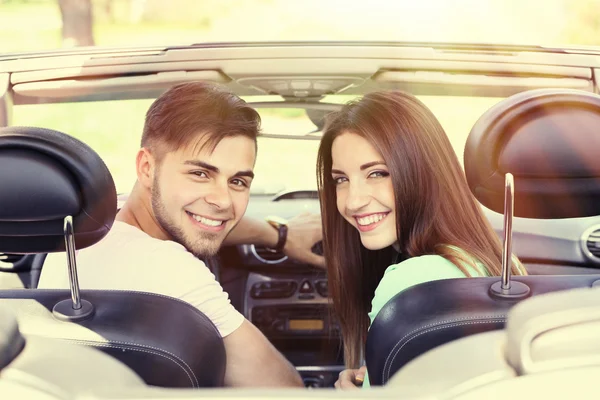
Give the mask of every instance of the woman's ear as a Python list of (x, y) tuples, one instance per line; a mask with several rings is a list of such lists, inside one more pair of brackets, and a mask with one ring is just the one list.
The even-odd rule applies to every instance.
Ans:
[(136, 168), (137, 176), (138, 180), (142, 186), (148, 189), (151, 189), (154, 181), (154, 175), (156, 171), (156, 160), (150, 151), (146, 148), (142, 148), (137, 152), (136, 163)]

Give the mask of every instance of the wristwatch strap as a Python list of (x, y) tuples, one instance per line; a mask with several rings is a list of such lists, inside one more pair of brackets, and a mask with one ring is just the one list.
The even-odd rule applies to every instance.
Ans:
[(284, 249), (287, 239), (288, 228), (287, 223), (284, 219), (277, 217), (266, 217), (266, 221), (278, 231), (278, 240), (276, 246), (271, 249), (280, 252)]

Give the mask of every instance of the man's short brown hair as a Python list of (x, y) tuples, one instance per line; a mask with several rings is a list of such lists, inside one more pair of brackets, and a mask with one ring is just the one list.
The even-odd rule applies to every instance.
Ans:
[(141, 146), (149, 149), (160, 161), (166, 152), (177, 150), (190, 144), (195, 140), (205, 146), (209, 146), (212, 151), (223, 138), (235, 136), (247, 136), (256, 142), (261, 122), (259, 114), (243, 100), (236, 95), (214, 84), (203, 82), (191, 82), (173, 86), (154, 101), (147, 112), (141, 142)]

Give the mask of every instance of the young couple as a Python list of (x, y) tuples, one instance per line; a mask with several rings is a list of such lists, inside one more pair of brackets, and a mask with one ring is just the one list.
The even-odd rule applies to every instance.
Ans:
[[(464, 175), (444, 131), (432, 113), (413, 96), (399, 92), (377, 92), (346, 105), (328, 118), (318, 155), (318, 182), (321, 195), (322, 229), (319, 215), (300, 216), (290, 220), (287, 240), (282, 248), (289, 257), (317, 265), (327, 264), (331, 296), (342, 327), (347, 369), (340, 376), (336, 388), (356, 388), (366, 371), (359, 368), (370, 321), (390, 298), (405, 288), (426, 281), (456, 277), (500, 275), (501, 243), (487, 222), (467, 186)], [(96, 245), (78, 252), (78, 274), (82, 288), (141, 290), (168, 295), (189, 302), (209, 317), (223, 336), (227, 357), (225, 383), (229, 386), (303, 386), (295, 368), (230, 303), (226, 293), (200, 259), (216, 254), (223, 244), (252, 243), (274, 246), (279, 242), (278, 233), (266, 223), (243, 218), (249, 200), (260, 125), (259, 114), (238, 97), (212, 84), (196, 82), (177, 85), (160, 96), (147, 111), (140, 149), (136, 159), (137, 181), (108, 235)], [(39, 288), (67, 288), (64, 254), (51, 254), (42, 271)], [(311, 245), (323, 237), (326, 262), (310, 252)], [(514, 273), (525, 273), (517, 262)]]

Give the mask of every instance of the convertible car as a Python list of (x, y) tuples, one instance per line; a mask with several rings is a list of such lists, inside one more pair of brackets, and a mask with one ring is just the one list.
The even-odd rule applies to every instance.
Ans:
[[(489, 398), (490, 394), (517, 395), (570, 394), (566, 386), (591, 389), (600, 367), (596, 337), (600, 313), (600, 292), (593, 288), (600, 279), (600, 92), (600, 50), (519, 46), (419, 43), (354, 42), (300, 42), (292, 43), (220, 43), (183, 46), (110, 49), (94, 48), (0, 55), (0, 162), (0, 333), (0, 392), (57, 399), (86, 395), (90, 398), (317, 398), (351, 397), (412, 398)], [(116, 206), (125, 199), (135, 180), (133, 161), (139, 145), (145, 110), (158, 95), (176, 83), (205, 80), (226, 86), (258, 110), (264, 122), (248, 215), (258, 219), (273, 215), (287, 219), (307, 211), (319, 213), (315, 173), (316, 155), (325, 115), (347, 101), (374, 90), (399, 89), (413, 93), (432, 109), (443, 125), (465, 169), (469, 185), (497, 233), (526, 266), (530, 276), (512, 279), (508, 276), (424, 283), (399, 294), (376, 321), (368, 338), (366, 361), (374, 388), (367, 392), (236, 390), (206, 389), (222, 385), (222, 343), (206, 328), (211, 323), (174, 299), (154, 298), (151, 294), (105, 291), (37, 290), (37, 285), (48, 251), (71, 251), (70, 238), (80, 247), (92, 245), (104, 235), (84, 218), (93, 217), (109, 226), (115, 210), (86, 210), (105, 189), (106, 178), (114, 180)], [(330, 309), (326, 271), (297, 262), (267, 248), (248, 244), (223, 248), (217, 258), (206, 261), (236, 307), (296, 366), (308, 388), (331, 388), (344, 367), (339, 328)], [(62, 308), (84, 300), (96, 311), (92, 315), (68, 315)], [(177, 324), (186, 328), (179, 338), (168, 329)], [(64, 224), (67, 204), (74, 224)], [(207, 341), (198, 344), (198, 332), (207, 332)], [(31, 181), (62, 184), (33, 185)], [(100, 188), (82, 190), (83, 184)], [(106, 176), (97, 171), (107, 165)], [(321, 254), (320, 242), (312, 250)]]

